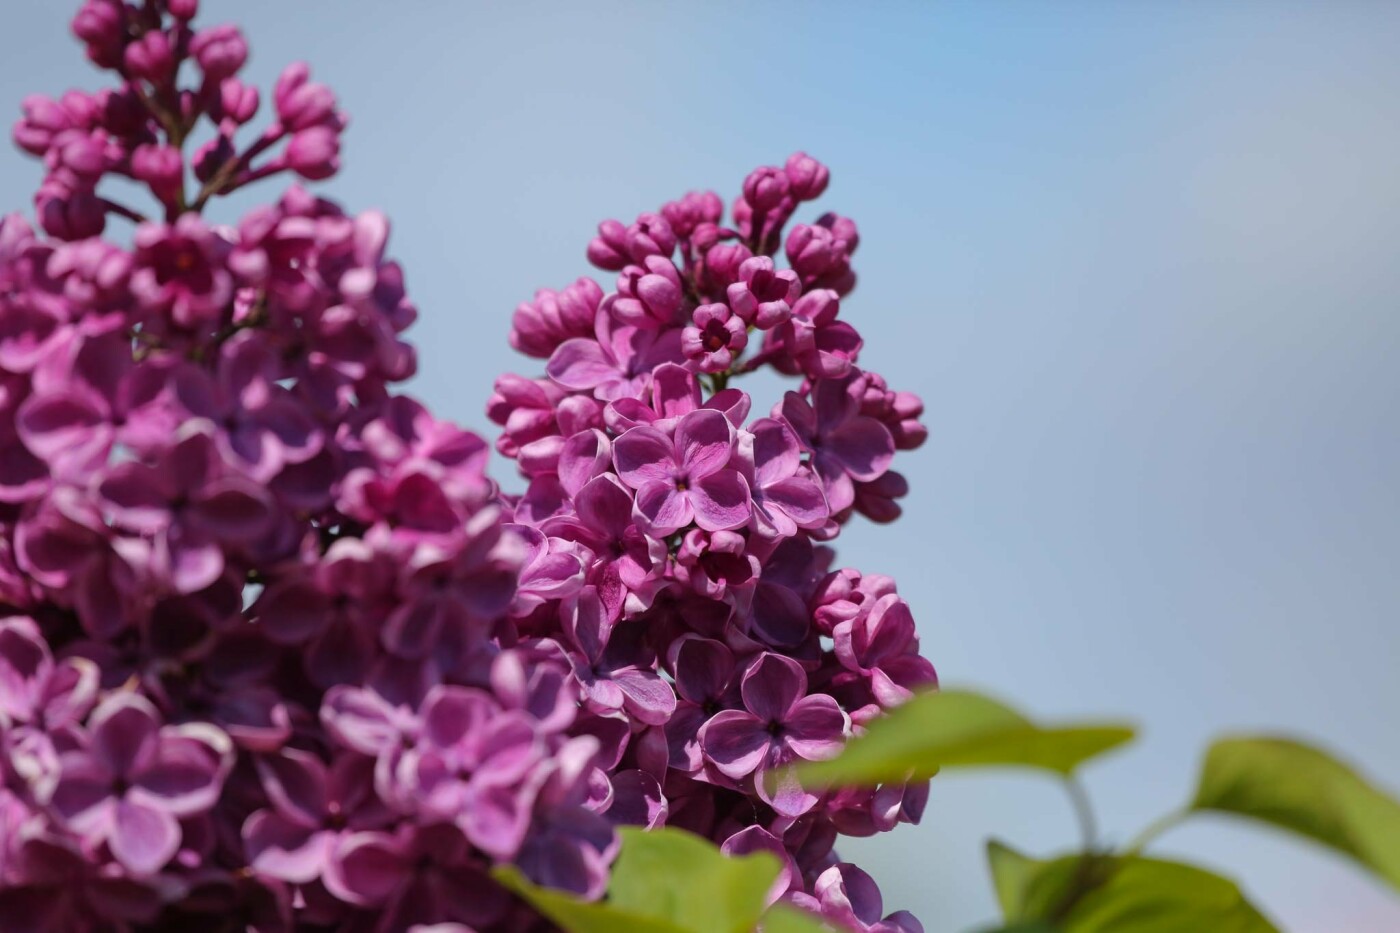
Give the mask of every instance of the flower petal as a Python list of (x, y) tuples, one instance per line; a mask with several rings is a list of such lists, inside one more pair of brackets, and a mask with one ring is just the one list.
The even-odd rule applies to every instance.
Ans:
[(763, 761), (771, 745), (771, 737), (762, 721), (745, 711), (727, 710), (716, 714), (701, 729), (699, 735), (701, 747), (705, 755), (722, 774), (734, 779), (740, 779), (752, 773)]

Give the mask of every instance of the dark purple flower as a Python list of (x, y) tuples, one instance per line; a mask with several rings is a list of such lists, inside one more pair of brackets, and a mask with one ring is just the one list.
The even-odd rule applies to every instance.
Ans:
[(726, 304), (701, 304), (693, 313), (691, 325), (682, 331), (682, 349), (686, 357), (697, 364), (702, 372), (711, 373), (722, 372), (729, 369), (747, 344), (747, 330), (743, 321), (732, 314)]
[(796, 758), (812, 760), (829, 757), (839, 751), (851, 721), (834, 699), (826, 694), (806, 695), (807, 676), (796, 660), (766, 652), (751, 663), (740, 684), (745, 710), (727, 710), (717, 713), (700, 729), (699, 740), (706, 758), (724, 775), (736, 781), (754, 775), (754, 786), (760, 796), (782, 814), (796, 816), (814, 807), (818, 797), (802, 787), (783, 767)]
[(819, 529), (829, 517), (825, 494), (809, 469), (802, 464), (797, 439), (785, 424), (775, 419), (767, 418), (755, 421), (749, 428), (748, 437), (741, 440), (741, 445), (747, 441), (753, 466), (748, 478), (753, 503), (752, 526), (758, 534), (771, 538), (791, 537), (801, 529)]
[(757, 256), (743, 262), (738, 271), (739, 281), (729, 285), (726, 291), (728, 304), (741, 320), (762, 330), (768, 330), (788, 319), (792, 312), (792, 305), (801, 294), (802, 286), (796, 274), (790, 270), (776, 270), (772, 258)]
[(215, 804), (232, 760), (232, 747), (226, 735), (210, 726), (197, 724), (177, 726), (162, 725), (155, 708), (138, 695), (117, 693), (102, 703), (91, 716), (85, 746), (59, 755), (57, 773), (36, 789), (36, 795), (62, 823), (93, 846), (105, 842), (119, 862), (135, 875), (149, 875), (161, 869), (178, 851), (182, 833), (179, 820), (205, 812)]
[(812, 402), (797, 393), (789, 391), (773, 414), (785, 421), (805, 448), (812, 452), (814, 468), (823, 481), (828, 502), (833, 513), (849, 508), (854, 500), (853, 480), (873, 481), (887, 470), (894, 454), (894, 444), (888, 428), (874, 419), (860, 414), (860, 400), (852, 391), (853, 376), (838, 380), (820, 380), (812, 387)]
[(172, 225), (148, 223), (138, 228), (135, 240), (136, 248), (131, 283), (132, 293), (144, 310), (155, 313), (168, 313), (178, 327), (189, 328), (216, 323), (226, 314), (233, 295), (232, 277), (222, 263), (230, 247), (195, 214), (184, 214)]

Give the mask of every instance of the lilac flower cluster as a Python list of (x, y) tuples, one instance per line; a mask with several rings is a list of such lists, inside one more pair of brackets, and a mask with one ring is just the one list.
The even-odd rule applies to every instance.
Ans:
[[(597, 737), (614, 796), (604, 815), (621, 822), (682, 827), (712, 839), (727, 853), (774, 852), (785, 868), (771, 895), (813, 910), (841, 929), (908, 933), (922, 928), (904, 911), (884, 916), (877, 886), (832, 850), (837, 834), (868, 835), (919, 819), (927, 797), (927, 782), (815, 794), (794, 780), (794, 764), (830, 756), (869, 720), (935, 681), (934, 668), (920, 655), (910, 609), (888, 577), (835, 568), (829, 542), (857, 512), (881, 523), (898, 517), (907, 482), (890, 468), (896, 452), (917, 447), (926, 439), (920, 400), (858, 365), (863, 340), (839, 312), (856, 279), (850, 263), (859, 241), (854, 222), (831, 213), (787, 229), (799, 205), (819, 197), (828, 185), (828, 168), (802, 153), (749, 174), (729, 213), (716, 193), (691, 193), (627, 224), (605, 220), (586, 252), (592, 264), (617, 276), (611, 292), (587, 277), (559, 291), (543, 290), (516, 310), (509, 340), (518, 351), (545, 361), (543, 378), (500, 378), (487, 413), (502, 429), (496, 449), (514, 460), (529, 484), (521, 495), (504, 497), (530, 550), (511, 616), (522, 645), (567, 655), (582, 698), (579, 726)], [(764, 415), (731, 381), (766, 366), (802, 380)]]
[[(0, 929), (28, 933), (147, 931), (495, 931), (533, 929), (543, 921), (486, 876), (492, 865), (512, 862), (537, 882), (596, 896), (617, 847), (612, 821), (644, 798), (605, 769), (629, 721), (596, 714), (580, 698), (641, 691), (650, 710), (668, 690), (652, 671), (612, 663), (622, 642), (581, 612), (568, 646), (523, 637), (516, 621), (578, 590), (583, 566), (532, 529), (514, 528), (484, 470), (488, 444), (392, 390), (416, 368), (403, 332), (415, 319), (400, 267), (386, 256), (387, 220), (373, 211), (355, 215), (296, 186), (228, 227), (203, 216), (217, 197), (281, 172), (313, 180), (335, 173), (344, 119), (330, 90), (294, 64), (277, 81), (265, 130), (241, 140), (261, 108), (259, 91), (238, 77), (249, 51), (237, 27), (195, 28), (196, 0), (86, 0), (72, 23), (92, 62), (115, 77), (115, 90), (27, 98), (13, 136), (48, 172), (34, 198), (39, 232), (17, 213), (0, 220)], [(109, 198), (114, 177), (149, 198), (150, 209)], [(596, 655), (591, 673), (575, 676), (583, 645)], [(136, 225), (103, 239), (109, 220)]]

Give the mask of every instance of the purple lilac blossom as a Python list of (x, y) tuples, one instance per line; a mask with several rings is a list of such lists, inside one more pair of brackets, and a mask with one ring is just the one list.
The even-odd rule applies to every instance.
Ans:
[[(545, 290), (517, 309), (509, 341), (527, 355), (547, 360), (543, 379), (504, 375), (487, 410), (502, 430), (496, 450), (516, 460), (529, 488), (504, 500), (518, 525), (535, 529), (515, 611), (519, 630), (532, 644), (567, 654), (591, 732), (604, 739), (613, 800), (603, 814), (614, 823), (679, 827), (707, 836), (732, 855), (762, 850), (777, 854), (784, 869), (769, 896), (815, 912), (837, 929), (906, 933), (922, 929), (906, 912), (885, 915), (874, 880), (834, 854), (838, 834), (870, 835), (922, 817), (927, 782), (812, 794), (792, 781), (793, 762), (829, 756), (884, 711), (937, 682), (933, 667), (919, 652), (912, 614), (888, 577), (834, 569), (830, 542), (858, 512), (879, 523), (897, 518), (908, 482), (891, 467), (896, 454), (926, 440), (920, 400), (859, 366), (863, 338), (840, 314), (856, 280), (850, 262), (859, 240), (854, 222), (831, 213), (783, 232), (798, 203), (819, 197), (831, 182), (827, 167), (803, 152), (750, 174), (725, 223), (725, 204), (717, 194), (692, 192), (628, 223), (606, 219), (585, 252), (594, 267), (618, 274), (614, 291), (603, 296), (589, 278), (557, 293)], [(763, 416), (749, 419), (755, 401), (734, 383), (763, 366), (802, 380)], [(537, 576), (545, 587), (559, 586), (552, 599), (534, 595)], [(572, 570), (576, 559), (584, 585), (576, 591)]]
[[(25, 98), (13, 138), (46, 166), (30, 222), (15, 213), (0, 220), (0, 929), (52, 933), (345, 930), (486, 933), (549, 928), (535, 912), (489, 878), (492, 866), (511, 862), (536, 882), (589, 898), (604, 892), (620, 824), (684, 827), (730, 852), (773, 851), (784, 867), (771, 892), (843, 929), (914, 932), (917, 920), (884, 911), (872, 879), (834, 854), (837, 834), (868, 835), (921, 817), (926, 783), (812, 794), (791, 781), (792, 762), (834, 754), (847, 736), (936, 678), (891, 579), (834, 568), (830, 541), (855, 514), (890, 521), (908, 484), (890, 463), (925, 440), (920, 400), (860, 368), (861, 336), (839, 313), (855, 282), (856, 224), (833, 213), (783, 234), (796, 208), (829, 187), (829, 170), (804, 152), (750, 174), (730, 208), (713, 192), (692, 192), (630, 222), (603, 221), (586, 257), (615, 278), (612, 292), (586, 277), (516, 308), (510, 344), (545, 363), (543, 378), (501, 377), (487, 410), (529, 486), (521, 496), (502, 494), (484, 472), (488, 445), (395, 389), (417, 369), (404, 333), (418, 315), (388, 249), (389, 220), (374, 210), (353, 215), (295, 183), (240, 218), (213, 218), (221, 197), (277, 175), (317, 181), (336, 174), (347, 121), (331, 90), (294, 62), (267, 93), (241, 80), (249, 44), (235, 25), (196, 26), (198, 0), (84, 0), (71, 25), (90, 61), (113, 76), (111, 89)], [(763, 418), (733, 381), (765, 365), (803, 381)], [(148, 189), (150, 216), (108, 196), (113, 175)], [(104, 240), (109, 223), (134, 227)]]

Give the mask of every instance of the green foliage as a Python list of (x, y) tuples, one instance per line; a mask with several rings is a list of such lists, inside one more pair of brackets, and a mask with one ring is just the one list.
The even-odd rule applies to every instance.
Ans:
[[(586, 903), (559, 892), (532, 885), (513, 869), (498, 869), (496, 877), (556, 923), (574, 933), (750, 933), (764, 913), (766, 895), (779, 873), (779, 861), (767, 852), (728, 858), (709, 842), (683, 830), (663, 829), (648, 832), (632, 828), (621, 828), (622, 849), (611, 875), (606, 902)], [(799, 911), (787, 910), (776, 919), (781, 933), (815, 933), (823, 928), (818, 924), (801, 925), (806, 919)]]
[(1067, 775), (1083, 762), (1131, 740), (1134, 733), (1130, 727), (1116, 724), (1040, 727), (1000, 702), (969, 691), (947, 690), (921, 694), (871, 724), (865, 734), (852, 740), (837, 758), (804, 766), (798, 773), (810, 786), (869, 785), (930, 777), (942, 768), (978, 766), (1031, 767)]
[[(1079, 784), (1070, 776), (1080, 764), (1131, 739), (1133, 730), (1119, 725), (1041, 727), (994, 700), (968, 691), (947, 691), (920, 695), (872, 725), (834, 760), (804, 765), (798, 774), (810, 786), (868, 785), (927, 777), (946, 767), (1030, 767), (1067, 777), (1085, 833), (1086, 851), (1045, 860), (1029, 857), (1000, 842), (990, 841), (986, 855), (1004, 922), (998, 933), (1274, 933), (1276, 927), (1247, 900), (1233, 881), (1192, 865), (1140, 856), (1140, 849), (1160, 832), (1196, 812), (1213, 811), (1243, 816), (1280, 827), (1341, 851), (1400, 889), (1400, 805), (1344, 764), (1314, 747), (1281, 738), (1241, 737), (1219, 740), (1209, 749), (1192, 805), (1153, 824), (1124, 852), (1101, 851), (1093, 840), (1093, 819)], [(498, 870), (497, 878), (571, 933), (753, 933), (831, 933), (819, 918), (781, 903), (765, 913), (765, 899), (780, 869), (776, 859), (765, 853), (730, 859), (707, 841), (680, 830), (643, 831), (624, 827), (622, 849), (604, 902), (584, 903), (562, 893), (533, 886), (513, 869)]]
[(1394, 887), (1400, 888), (1400, 802), (1381, 792), (1352, 769), (1319, 749), (1289, 739), (1236, 737), (1215, 741), (1206, 756), (1192, 809), (1224, 812), (1254, 819), (1300, 834), (1350, 856)]
[(1272, 933), (1276, 928), (1247, 901), (1233, 882), (1196, 867), (1164, 860), (1078, 853), (1046, 861), (1031, 859), (999, 843), (991, 843), (988, 854), (994, 883), (1007, 920), (1018, 930), (1053, 930), (1062, 933), (1106, 933), (1129, 930), (1139, 933), (1192, 933), (1209, 930), (1219, 933)]

